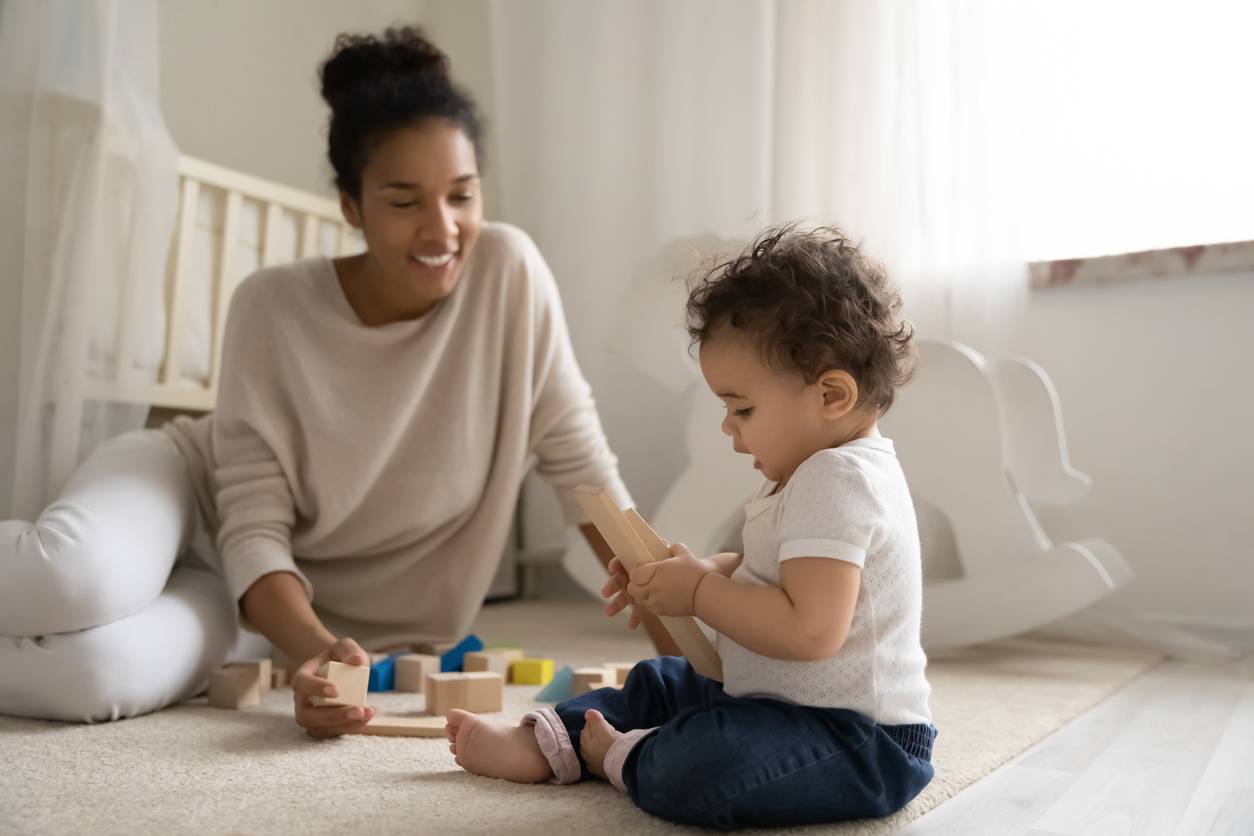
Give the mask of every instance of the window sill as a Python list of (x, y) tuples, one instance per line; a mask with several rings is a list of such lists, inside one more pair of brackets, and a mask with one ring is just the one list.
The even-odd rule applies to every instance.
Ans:
[(1254, 241), (1244, 241), (1169, 248), (1098, 257), (1029, 262), (1029, 282), (1032, 289), (1041, 289), (1062, 286), (1074, 286), (1108, 284), (1147, 279), (1202, 274), (1254, 271)]

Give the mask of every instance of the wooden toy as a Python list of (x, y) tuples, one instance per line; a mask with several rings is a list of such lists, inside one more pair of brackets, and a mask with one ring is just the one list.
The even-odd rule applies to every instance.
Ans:
[(344, 664), (336, 661), (331, 661), (318, 668), (317, 675), (327, 679), (336, 685), (338, 692), (335, 698), (314, 697), (312, 701), (315, 705), (365, 705), (370, 671), (369, 667)]
[(570, 666), (563, 666), (553, 677), (550, 682), (541, 689), (535, 697), (536, 701), (557, 703), (574, 697), (573, 682), (574, 673)]
[(527, 658), (522, 658), (511, 663), (510, 672), (510, 679), (514, 684), (546, 685), (554, 676), (554, 663), (553, 659)]
[(574, 695), (578, 696), (593, 690), (613, 685), (616, 681), (613, 672), (607, 668), (601, 667), (590, 667), (574, 670), (572, 689)]
[(522, 650), (512, 651), (484, 651), (467, 652), (464, 657), (464, 665), (463, 670), (467, 672), (482, 671), (492, 671), (500, 674), (508, 679), (511, 663), (524, 657)]
[(608, 663), (604, 666), (614, 672), (614, 682), (619, 686), (624, 685), (629, 674), (635, 667), (636, 663)]
[(377, 692), (391, 691), (395, 689), (395, 656), (386, 656), (371, 664), (368, 682), (368, 691)]
[(263, 696), (272, 689), (272, 663), (270, 659), (255, 659), (228, 663), (223, 667), (250, 671), (251, 676), (258, 681), (260, 688), (259, 692)]
[[(582, 485), (576, 488), (575, 497), (620, 561), (628, 571), (650, 562), (667, 559), (670, 555), (669, 547), (633, 509), (620, 510), (607, 489)], [(692, 617), (675, 617), (659, 616), (660, 620), (697, 673), (722, 682), (721, 660), (713, 646)]]
[(503, 710), (504, 677), (494, 672), (473, 672), (469, 673), (443, 672), (428, 675), (426, 682), (426, 703), (428, 713), (442, 716), (454, 707), (476, 713), (493, 712)]
[(212, 706), (225, 709), (237, 709), (257, 704), (261, 698), (260, 681), (256, 678), (255, 671), (241, 667), (227, 666), (211, 673), (209, 680), (208, 702)]
[(419, 652), (426, 654), (439, 656), (441, 660), (441, 672), (457, 672), (463, 669), (464, 655), (468, 652), (484, 651), (484, 643), (476, 636), (472, 634), (455, 643), (441, 642), (436, 643), (430, 642), (417, 645)]
[(444, 716), (398, 716), (376, 715), (364, 727), (353, 733), (366, 735), (444, 738), (446, 723)]
[(431, 674), (440, 672), (440, 660), (437, 656), (425, 654), (405, 654), (395, 658), (395, 690), (400, 691), (420, 693), (425, 692), (426, 677)]
[(272, 690), (283, 688), (287, 687), (289, 683), (291, 674), (286, 667), (276, 667), (272, 669), (271, 680), (271, 686)]

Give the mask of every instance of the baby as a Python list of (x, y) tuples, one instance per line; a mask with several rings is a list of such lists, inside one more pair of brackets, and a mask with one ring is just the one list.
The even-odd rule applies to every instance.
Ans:
[(767, 480), (746, 508), (742, 554), (722, 553), (700, 560), (682, 545), (672, 545), (670, 558), (627, 573), (615, 559), (605, 590), (610, 616), (631, 605), (631, 627), (638, 623), (637, 605), (665, 616), (696, 616), (718, 632), (725, 683), (702, 677), (681, 657), (661, 657), (636, 664), (621, 690), (604, 688), (532, 713), (511, 728), (457, 709), (447, 715), (447, 732), (457, 764), (474, 773), (524, 782), (572, 783), (594, 775), (609, 781), (644, 810), (668, 820), (723, 828), (811, 824), (892, 814), (914, 798), (934, 777), (930, 759), (934, 738), (920, 629), (922, 585), (919, 537), (911, 497), (892, 442), (878, 433), (877, 423), (912, 370), (914, 353), (910, 327), (900, 319), (900, 298), (884, 273), (837, 229), (788, 225), (766, 231), (741, 255), (716, 267), (693, 288), (688, 304), (689, 326), (709, 388), (727, 405), (722, 430)]

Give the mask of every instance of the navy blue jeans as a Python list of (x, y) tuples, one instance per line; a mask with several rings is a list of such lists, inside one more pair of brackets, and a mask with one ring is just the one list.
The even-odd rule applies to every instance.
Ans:
[[(586, 709), (597, 708), (618, 731), (660, 727), (637, 744), (624, 764), (623, 781), (635, 803), (649, 813), (670, 821), (729, 829), (750, 826), (802, 825), (890, 815), (904, 806), (928, 784), (934, 775), (930, 760), (936, 729), (928, 724), (884, 726), (852, 710), (802, 706), (771, 699), (729, 697), (719, 682), (698, 675), (684, 658), (662, 657), (641, 662), (631, 671), (622, 690), (603, 688), (558, 704), (555, 708), (577, 752)], [(591, 777), (583, 765), (583, 778)]]

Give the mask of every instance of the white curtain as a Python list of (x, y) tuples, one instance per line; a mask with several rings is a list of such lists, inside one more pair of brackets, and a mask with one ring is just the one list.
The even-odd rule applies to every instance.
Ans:
[(163, 338), (163, 273), (177, 205), (177, 154), (159, 110), (156, 9), (152, 0), (7, 0), (0, 8), (0, 300), (0, 517), (32, 519), (57, 492), (81, 458), (103, 439), (143, 425), (148, 406), (111, 399), (109, 387), (153, 376), (126, 362), (127, 358), (157, 354)]

